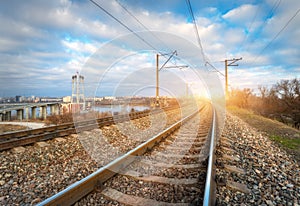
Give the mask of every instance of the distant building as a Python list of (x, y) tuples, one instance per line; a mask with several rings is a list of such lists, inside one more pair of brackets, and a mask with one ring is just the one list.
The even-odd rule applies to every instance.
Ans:
[(115, 100), (117, 98), (113, 96), (106, 96), (102, 99), (111, 100)]
[(62, 98), (50, 97), (44, 97), (40, 98), (40, 101), (43, 102), (61, 102), (62, 100)]
[(34, 102), (36, 103), (40, 102), (40, 98), (39, 97), (35, 97)]
[(23, 101), (23, 97), (18, 95), (16, 97), (16, 102), (22, 102)]
[(71, 101), (71, 96), (66, 96), (64, 97), (63, 98), (63, 102), (66, 103), (70, 103)]

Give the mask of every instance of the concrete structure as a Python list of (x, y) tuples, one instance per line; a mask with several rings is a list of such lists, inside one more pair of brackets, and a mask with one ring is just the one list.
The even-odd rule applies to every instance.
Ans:
[(17, 109), (17, 120), (21, 120), (20, 121), (23, 119), (24, 113), (24, 109)]
[(72, 94), (71, 101), (73, 112), (80, 112), (80, 110), (85, 110), (85, 103), (84, 86), (84, 77), (77, 72), (75, 76), (74, 74), (72, 77)]
[[(12, 111), (16, 111), (16, 115), (17, 119), (21, 121), (25, 118), (26, 119), (32, 118), (30, 119), (36, 119), (37, 113), (37, 108), (39, 108), (39, 117), (43, 119), (46, 119), (47, 115), (47, 107), (50, 107), (50, 115), (56, 115), (60, 113), (60, 103), (54, 102), (55, 103), (48, 102), (46, 103), (37, 103), (17, 104), (11, 104), (13, 105), (6, 104), (5, 106), (1, 105), (0, 106), (0, 121), (10, 121), (12, 118)], [(31, 111), (31, 115), (30, 117), (30, 112), (28, 111)]]
[(1, 113), (0, 114), (0, 120), (3, 121), (10, 121), (11, 119), (11, 111), (5, 111)]
[(31, 107), (31, 117), (32, 119), (36, 119), (36, 107)]
[(29, 118), (29, 108), (27, 106), (24, 111), (25, 111), (25, 117), (24, 117), (27, 121)]

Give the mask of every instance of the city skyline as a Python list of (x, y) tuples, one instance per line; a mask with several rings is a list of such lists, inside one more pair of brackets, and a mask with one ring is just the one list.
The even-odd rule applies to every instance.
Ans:
[[(66, 96), (71, 95), (72, 86), (71, 77), (78, 71), (83, 73), (88, 71), (83, 69), (94, 53), (100, 50), (106, 44), (121, 36), (126, 35), (130, 32), (123, 27), (89, 1), (70, 1), (66, 0), (46, 2), (32, 0), (24, 2), (16, 1), (1, 2), (0, 11), (1, 15), (0, 24), (1, 49), (0, 78), (0, 96)], [(300, 63), (298, 59), (300, 55), (300, 41), (298, 37), (300, 18), (299, 12), (300, 2), (295, 0), (282, 1), (278, 0), (242, 0), (230, 3), (223, 1), (214, 1), (208, 2), (190, 0), (193, 10), (205, 56), (220, 72), (224, 74), (224, 59), (244, 57), (237, 67), (229, 68), (229, 83), (232, 88), (243, 88), (248, 87), (254, 89), (259, 85), (269, 86), (282, 79), (300, 78)], [(126, 8), (151, 31), (163, 31), (180, 37), (197, 45), (192, 19), (185, 1), (162, 1), (158, 4), (152, 1), (95, 1), (111, 14), (126, 24), (131, 30), (136, 32), (146, 30), (121, 7)], [(119, 72), (114, 73), (105, 82), (105, 89), (102, 96), (110, 96), (114, 94), (116, 85), (108, 84), (112, 82), (117, 84), (124, 79), (124, 74), (131, 74), (130, 67), (137, 65), (142, 68), (151, 68), (153, 72), (153, 79), (155, 74), (155, 52), (140, 53), (133, 58), (127, 58), (114, 69)], [(117, 44), (118, 47), (108, 51), (107, 54), (112, 54), (117, 50), (121, 53), (127, 49)], [(202, 61), (200, 69), (214, 71)], [(177, 49), (168, 44), (163, 51), (172, 51)], [(224, 77), (219, 74), (220, 81), (224, 83)], [(178, 52), (179, 63), (183, 54)], [(87, 86), (91, 84), (87, 77)], [(162, 43), (157, 40), (154, 45)], [(100, 82), (92, 80), (96, 85)], [(154, 80), (151, 85), (155, 85)]]

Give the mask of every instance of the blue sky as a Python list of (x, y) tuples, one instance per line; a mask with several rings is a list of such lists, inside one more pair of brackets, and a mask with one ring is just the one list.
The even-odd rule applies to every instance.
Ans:
[[(78, 72), (86, 73), (87, 89), (90, 84), (99, 83), (99, 77), (92, 78), (95, 71), (87, 69), (86, 65), (93, 57), (94, 52), (101, 50), (105, 44), (131, 33), (89, 1), (79, 0), (62, 0), (42, 1), (34, 0), (22, 1), (0, 1), (0, 96), (30, 95), (43, 96), (66, 96), (71, 94), (71, 76)], [(251, 88), (256, 89), (259, 84), (269, 86), (282, 79), (300, 78), (300, 13), (300, 0), (271, 0), (257, 1), (253, 0), (219, 1), (190, 0), (198, 27), (203, 50), (207, 58), (219, 71), (224, 72), (224, 59), (244, 57), (237, 67), (229, 67), (229, 82), (231, 88)], [(155, 31), (163, 31), (183, 38), (197, 46), (197, 41), (188, 8), (185, 0), (167, 0), (155, 1), (119, 0), (132, 14), (149, 29)], [(135, 66), (146, 68), (155, 66), (154, 53), (149, 51), (148, 55), (140, 54), (135, 58), (130, 58), (115, 66), (113, 74), (105, 82), (100, 95), (112, 95), (116, 89), (113, 79), (117, 79), (116, 84), (124, 80), (125, 70)], [(96, 0), (96, 2), (124, 23), (133, 31), (141, 31), (145, 30), (115, 1)], [(106, 51), (107, 57), (117, 51), (126, 53), (126, 47), (119, 42), (116, 47)], [(175, 50), (172, 40), (168, 40), (167, 48), (159, 47), (164, 51)], [(213, 72), (213, 68), (205, 67), (199, 53), (199, 68)], [(98, 65), (97, 69), (106, 70), (108, 65), (102, 64)], [(155, 45), (162, 45), (161, 41), (150, 40)], [(224, 83), (224, 77), (220, 75), (220, 81)], [(178, 53), (179, 60), (184, 55)], [(134, 84), (134, 79), (126, 79)], [(297, 15), (288, 23), (294, 14)], [(189, 76), (188, 70), (185, 75)]]

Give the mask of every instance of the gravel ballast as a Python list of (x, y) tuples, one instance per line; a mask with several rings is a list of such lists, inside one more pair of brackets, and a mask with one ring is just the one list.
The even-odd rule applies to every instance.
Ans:
[[(139, 139), (127, 138), (125, 139), (118, 129), (123, 125), (126, 130), (132, 127), (125, 127), (128, 123), (121, 123), (117, 126), (115, 125), (107, 126), (102, 128), (71, 135), (63, 138), (54, 139), (26, 146), (0, 152), (0, 205), (34, 205), (66, 188), (73, 183), (80, 180), (98, 169), (123, 153), (131, 149), (153, 135), (156, 131), (156, 125), (152, 125), (150, 130), (148, 117), (129, 121), (141, 130), (145, 130), (144, 136), (139, 136)], [(177, 120), (181, 116), (175, 111), (167, 113), (167, 125)], [(87, 150), (91, 148), (102, 150), (99, 154), (107, 154), (102, 156), (93, 156), (93, 151)], [(156, 114), (152, 116), (154, 122), (159, 122), (160, 114)], [(93, 138), (97, 141), (85, 141), (90, 138)], [(105, 146), (99, 146), (106, 140)], [(110, 149), (115, 146), (115, 150)], [(94, 143), (93, 145), (88, 143)]]
[[(258, 132), (240, 119), (227, 113), (226, 123), (222, 136), (232, 141), (230, 146), (236, 161), (222, 160), (224, 164), (238, 167), (244, 170), (245, 174), (230, 172), (222, 168), (217, 168), (217, 176), (223, 177), (227, 180), (245, 184), (251, 192), (246, 194), (229, 188), (225, 186), (218, 186), (217, 193), (217, 205), (300, 205), (300, 167), (294, 159), (274, 143), (265, 135)], [(46, 145), (38, 144), (24, 147), (26, 150), (9, 150), (0, 152), (0, 205), (34, 205), (51, 196), (75, 182), (90, 174), (96, 170), (109, 160), (108, 156), (96, 161), (88, 154), (81, 144), (80, 139), (90, 136), (94, 136), (100, 133), (100, 129), (83, 133), (83, 136), (73, 135), (60, 139), (46, 141)], [(138, 141), (129, 138), (124, 141), (117, 138), (118, 137), (124, 140), (124, 136), (119, 135), (115, 125), (110, 127), (106, 127), (101, 130), (103, 137), (112, 145), (117, 147), (117, 142), (120, 141), (119, 152), (123, 153), (138, 143), (147, 139), (147, 135), (139, 137)], [(105, 199), (98, 193), (90, 193), (85, 200), (87, 205), (123, 205), (114, 201)], [(135, 120), (134, 124), (141, 129), (145, 129), (149, 128), (149, 122), (141, 120)], [(222, 153), (231, 155), (229, 151), (222, 150)], [(115, 154), (111, 153), (114, 158), (118, 153)], [(141, 184), (138, 180), (136, 184)], [(166, 199), (174, 197), (167, 197)]]
[[(233, 181), (244, 184), (248, 187), (251, 193), (247, 194), (227, 188), (226, 186), (218, 186), (217, 193), (217, 204), (222, 205), (300, 205), (300, 168), (295, 159), (280, 148), (265, 135), (258, 132), (240, 119), (238, 117), (227, 114), (226, 124), (223, 131), (222, 137), (224, 137), (232, 141), (231, 148), (234, 154), (228, 154), (238, 157), (238, 161), (221, 160), (225, 164), (235, 166), (244, 170), (247, 173), (243, 174), (228, 171), (224, 169), (217, 169), (217, 176), (223, 178), (228, 181)], [(226, 154), (226, 151), (221, 149), (221, 153)]]

